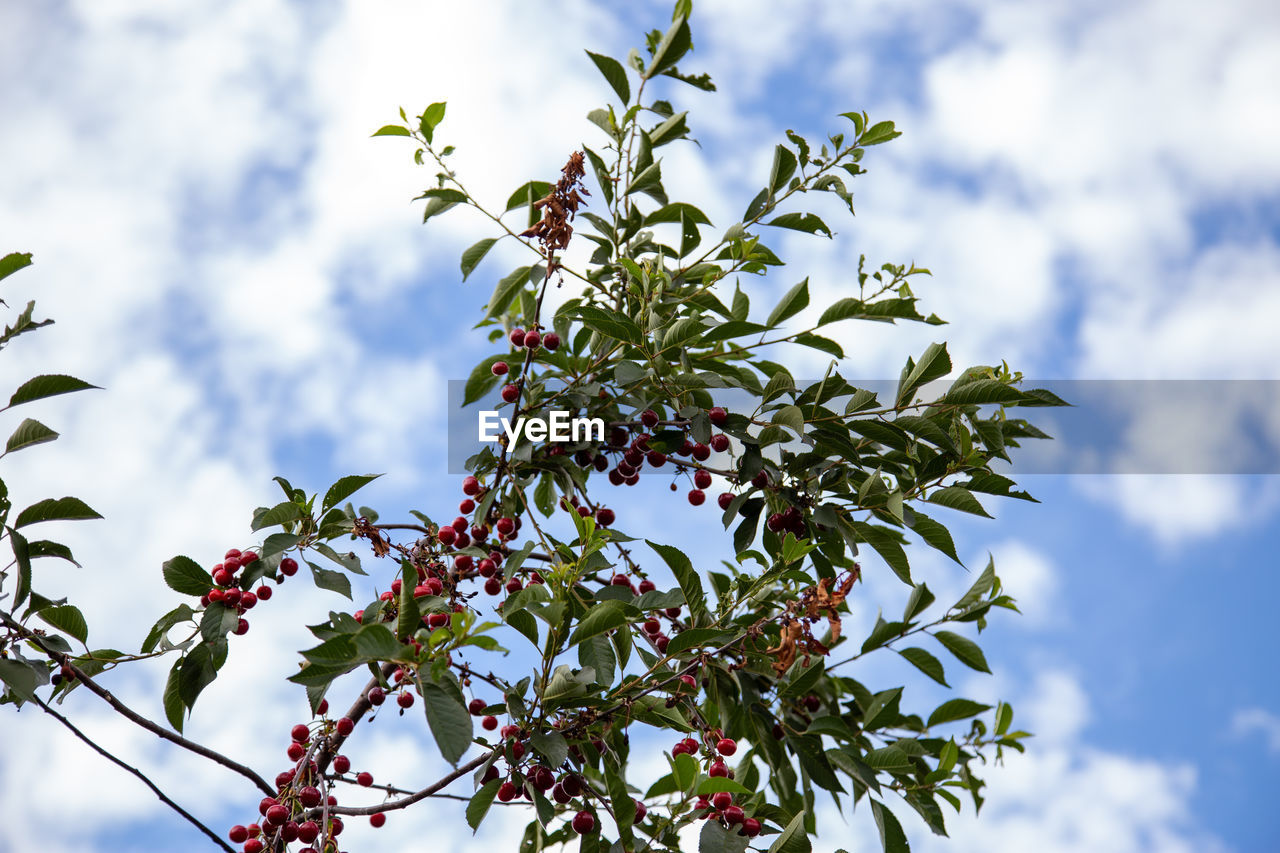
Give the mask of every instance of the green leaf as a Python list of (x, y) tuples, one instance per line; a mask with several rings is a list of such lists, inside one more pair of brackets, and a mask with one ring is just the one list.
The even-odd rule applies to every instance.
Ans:
[(463, 252), (461, 259), (461, 270), (464, 282), (470, 274), (485, 256), (496, 242), (498, 238), (484, 238), (473, 245)]
[(698, 853), (743, 853), (746, 849), (750, 839), (738, 833), (736, 828), (728, 830), (715, 820), (706, 820), (700, 832)]
[(410, 639), (421, 625), (421, 615), (414, 592), (417, 582), (417, 569), (407, 560), (402, 564), (401, 587), (396, 632), (399, 637)]
[(32, 253), (10, 253), (0, 258), (0, 280), (2, 280), (15, 272), (32, 264)]
[(14, 392), (7, 407), (12, 407), (35, 400), (72, 392), (91, 389), (98, 389), (98, 387), (71, 376), (56, 374), (37, 376), (27, 381)]
[(535, 730), (530, 736), (530, 742), (533, 748), (547, 759), (552, 768), (556, 768), (563, 764), (568, 758), (569, 750), (568, 744), (563, 735), (555, 731), (544, 732)]
[(434, 129), (438, 126), (445, 116), (447, 103), (441, 102), (430, 104), (420, 117), (419, 130), (429, 144), (433, 141)]
[(858, 538), (870, 544), (902, 581), (909, 585), (913, 585), (910, 573), (909, 562), (903, 547), (894, 537), (888, 528), (872, 525), (865, 522), (856, 521), (850, 523), (857, 534)]
[(473, 830), (473, 834), (478, 828), (488, 812), (501, 784), (501, 780), (495, 779), (486, 783), (473, 795), (466, 808), (465, 814), (467, 823)]
[(189, 606), (184, 603), (165, 614), (154, 625), (141, 646), (141, 652), (146, 655), (155, 650), (159, 645), (161, 640), (173, 626), (191, 618), (194, 612)]
[(896, 397), (899, 406), (907, 404), (918, 388), (949, 373), (952, 367), (946, 344), (932, 343), (912, 366), (900, 382)]
[(802, 410), (794, 405), (787, 405), (775, 411), (771, 419), (772, 423), (787, 427), (798, 437), (803, 437), (805, 421)]
[(26, 701), (33, 701), (35, 697), (35, 691), (38, 685), (36, 674), (29, 665), (15, 660), (0, 658), (0, 682), (4, 683), (11, 693)]
[(706, 613), (706, 604), (705, 595), (700, 579), (689, 558), (676, 548), (646, 540), (650, 547), (658, 553), (672, 570), (690, 608), (691, 614), (696, 618), (704, 617)]
[(183, 658), (179, 658), (174, 664), (170, 671), (163, 694), (163, 705), (166, 717), (172, 728), (178, 732), (182, 732), (185, 714), (185, 707), (179, 691)]
[(80, 500), (73, 497), (64, 497), (59, 499), (45, 499), (30, 506), (20, 512), (13, 526), (19, 528), (36, 523), (55, 520), (78, 520), (103, 518)]
[(955, 698), (947, 701), (937, 707), (929, 716), (927, 726), (929, 727), (975, 716), (993, 707), (963, 698)]
[(664, 35), (655, 50), (650, 64), (643, 76), (648, 79), (673, 68), (676, 64), (692, 46), (691, 32), (686, 18), (681, 17)]
[(239, 617), (236, 610), (228, 607), (219, 602), (214, 602), (207, 607), (201, 617), (200, 628), (201, 635), (206, 643), (214, 643), (220, 641), (237, 627)]
[(642, 331), (630, 318), (618, 313), (604, 310), (594, 306), (584, 306), (579, 309), (579, 314), (585, 326), (608, 337), (638, 346), (643, 342), (644, 336)]
[(692, 628), (681, 631), (671, 638), (667, 646), (666, 655), (675, 656), (682, 652), (710, 644), (715, 640), (722, 637), (728, 640), (729, 636), (721, 629), (705, 628)]
[(908, 521), (908, 526), (924, 540), (927, 544), (946, 555), (959, 564), (963, 565), (958, 557), (952, 536), (944, 525), (916, 510), (913, 515)]
[(952, 610), (964, 610), (977, 603), (992, 589), (995, 581), (994, 559), (989, 557), (988, 564), (976, 580), (966, 592), (953, 606)]
[[(533, 266), (524, 266), (516, 269), (498, 282), (488, 304), (485, 319), (496, 318), (504, 312), (529, 278), (529, 273), (533, 270)], [(494, 360), (504, 360), (506, 355), (498, 355)]]
[(723, 791), (727, 791), (731, 793), (749, 795), (753, 792), (742, 784), (724, 777), (708, 777), (699, 782), (694, 793), (701, 796)]
[(578, 646), (578, 657), (580, 665), (584, 667), (590, 667), (595, 671), (597, 683), (606, 686), (610, 686), (615, 678), (618, 665), (617, 657), (611, 640), (619, 637), (621, 633), (615, 633), (610, 637), (599, 635), (581, 641)]
[(822, 233), (829, 238), (833, 237), (833, 233), (822, 219), (811, 213), (790, 212), (781, 215), (766, 223), (766, 225), (800, 231), (812, 234)]
[(769, 849), (768, 853), (808, 853), (811, 849), (811, 843), (804, 829), (804, 820), (807, 814), (803, 810), (796, 813), (788, 823), (786, 827), (773, 842)]
[(49, 442), (58, 438), (59, 434), (38, 421), (29, 418), (23, 420), (7, 442), (5, 453), (10, 453), (29, 446)]
[(905, 649), (898, 650), (899, 654), (923, 673), (940, 684), (949, 687), (945, 679), (944, 668), (940, 661), (927, 650), (917, 647), (910, 647)]
[(450, 764), (457, 766), (459, 760), (468, 750), (472, 742), (472, 717), (454, 693), (436, 683), (423, 680), (419, 675), (419, 682), (429, 726), (442, 755)]
[(767, 328), (773, 328), (806, 308), (809, 304), (808, 279), (807, 277), (792, 288), (785, 294), (769, 316), (766, 322)]
[(934, 637), (958, 659), (969, 667), (982, 672), (991, 673), (990, 669), (980, 648), (975, 642), (963, 636), (950, 631), (938, 630), (933, 633)]
[(875, 730), (894, 723), (900, 715), (898, 708), (903, 688), (899, 687), (874, 694), (864, 714), (863, 727), (868, 730)]
[(322, 568), (309, 561), (306, 561), (312, 572), (315, 585), (319, 588), (339, 593), (348, 599), (352, 598), (349, 578), (341, 572)]
[(605, 600), (594, 605), (586, 613), (569, 639), (568, 645), (572, 646), (588, 638), (596, 636), (621, 627), (626, 624), (625, 606), (622, 602), (614, 600)]
[(372, 134), (373, 137), (384, 136), (394, 136), (409, 137), (412, 135), (410, 130), (405, 127), (397, 125), (384, 125)]
[(331, 508), (336, 506), (342, 501), (358, 490), (382, 475), (351, 475), (342, 477), (329, 488), (325, 495), (322, 507), (322, 514)]
[(82, 643), (86, 643), (88, 627), (85, 618), (78, 608), (70, 604), (46, 607), (36, 613), (42, 620), (78, 640)]
[(210, 574), (206, 572), (192, 559), (179, 555), (163, 563), (162, 571), (165, 582), (172, 589), (185, 595), (203, 596), (214, 586)]
[(931, 503), (965, 512), (990, 518), (991, 517), (969, 490), (960, 486), (951, 486), (933, 491), (926, 500)]
[(895, 130), (894, 121), (883, 121), (872, 126), (858, 138), (857, 144), (864, 147), (879, 144), (896, 138), (902, 134)]
[(262, 529), (298, 520), (304, 516), (304, 509), (292, 501), (284, 501), (254, 516), (250, 529), (255, 532)]
[(875, 821), (878, 828), (881, 842), (884, 853), (909, 853), (910, 849), (904, 832), (896, 816), (885, 806), (879, 801), (871, 799), (870, 803)]
[(630, 99), (630, 87), (625, 69), (618, 61), (608, 56), (586, 51), (588, 55), (618, 96), (624, 105), (628, 104)]
[(794, 173), (797, 165), (796, 156), (785, 146), (780, 144), (775, 147), (775, 154), (771, 169), (768, 187), (769, 195), (772, 196), (784, 188)]
[(512, 193), (507, 201), (504, 213), (524, 207), (532, 208), (533, 204), (551, 193), (553, 187), (549, 182), (532, 180), (525, 183)]

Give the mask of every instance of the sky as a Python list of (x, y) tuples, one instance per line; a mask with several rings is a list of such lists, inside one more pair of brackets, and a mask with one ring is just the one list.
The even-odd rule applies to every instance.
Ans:
[[(41, 566), (37, 585), (81, 604), (96, 646), (138, 647), (149, 619), (176, 603), (160, 582), (160, 562), (180, 552), (209, 564), (228, 547), (250, 545), (250, 510), (275, 501), (275, 473), (315, 492), (345, 473), (388, 472), (360, 496), (388, 518), (433, 511), (458, 486), (445, 465), (446, 384), (490, 352), (472, 325), (494, 282), (520, 257), (497, 249), (463, 285), (457, 255), (488, 232), (479, 217), (454, 212), (423, 227), (411, 198), (432, 182), (401, 140), (369, 138), (374, 128), (440, 100), (450, 105), (439, 135), (458, 147), (453, 164), (474, 195), (499, 203), (526, 179), (551, 177), (580, 143), (601, 144), (585, 113), (612, 96), (582, 49), (622, 56), (671, 15), (661, 3), (469, 3), (89, 0), (0, 6), (0, 250), (34, 252), (36, 265), (5, 282), (6, 301), (32, 298), (57, 324), (6, 349), (0, 388), (39, 372), (73, 373), (106, 389), (48, 401), (30, 413), (63, 434), (58, 443), (6, 458), (3, 475), (18, 507), (50, 495), (77, 494), (106, 517), (59, 530), (85, 567)], [(1000, 363), (1047, 380), (1280, 380), (1280, 159), (1280, 6), (1263, 2), (985, 2), (696, 0), (689, 71), (711, 73), (719, 92), (669, 87), (699, 141), (664, 148), (665, 179), (719, 224), (733, 221), (767, 173), (773, 146), (789, 128), (812, 138), (841, 130), (848, 109), (895, 121), (903, 137), (870, 150), (855, 188), (856, 219), (839, 218), (834, 242), (795, 233), (771, 238), (789, 267), (751, 287), (759, 307), (808, 274), (817, 307), (845, 294), (858, 256), (929, 267), (916, 295), (951, 325), (842, 329), (851, 374), (888, 378), (932, 340), (947, 339), (956, 365)], [(1240, 422), (1233, 410), (1186, 428), (1177, 398), (1128, 426), (1124, 473), (1028, 475), (1023, 482), (1042, 503), (989, 505), (997, 520), (955, 520), (964, 564), (981, 567), (989, 553), (1024, 615), (994, 621), (982, 640), (995, 675), (960, 682), (962, 695), (1010, 700), (1034, 738), (1027, 753), (988, 770), (988, 806), (951, 817), (949, 842), (903, 815), (916, 851), (1257, 851), (1273, 849), (1280, 824), (1268, 795), (1280, 766), (1279, 642), (1271, 628), (1279, 490), (1274, 468), (1247, 475), (1159, 474), (1159, 454), (1225, 453)], [(78, 852), (189, 849), (200, 841), (145, 790), (32, 709), (0, 715), (0, 851)], [(281, 679), (281, 653), (310, 645), (302, 625), (338, 604), (330, 592), (285, 586), (198, 705), (188, 730), (263, 770), (276, 766), (306, 700)], [(218, 828), (249, 819), (258, 797), (235, 778), (171, 750), (78, 692), (63, 707)], [(525, 817), (503, 809), (472, 839), (454, 801), (397, 813), (379, 833), (354, 820), (345, 838), (410, 848), (428, 832), (435, 851), (512, 846)], [(382, 718), (351, 756), (412, 789), (442, 769), (418, 721)], [(654, 481), (615, 501), (622, 529), (662, 525), (672, 542), (710, 559), (704, 523)], [(828, 811), (816, 851), (878, 849), (868, 814)], [(904, 588), (869, 559), (858, 628), (900, 605)], [(164, 669), (119, 671), (111, 689), (158, 718)], [(944, 598), (968, 586), (965, 570), (921, 552), (914, 571)], [(932, 688), (872, 657), (866, 679), (902, 678), (922, 706)], [(1247, 399), (1260, 430), (1280, 436), (1275, 400)], [(792, 352), (798, 377), (826, 364)]]

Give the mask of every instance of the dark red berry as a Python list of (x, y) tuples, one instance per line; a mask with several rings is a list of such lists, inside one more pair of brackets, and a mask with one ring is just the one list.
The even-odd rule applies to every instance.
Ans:
[(373, 777), (371, 773), (367, 771), (362, 771), (357, 776), (357, 782), (360, 786), (367, 787), (371, 786), (373, 783)]
[(414, 697), (412, 693), (407, 691), (403, 691), (397, 695), (397, 704), (402, 708), (410, 708), (414, 703)]
[(711, 485), (712, 479), (710, 473), (704, 470), (697, 470), (694, 475), (694, 483), (698, 489), (706, 489)]
[(730, 738), (721, 738), (716, 745), (717, 750), (721, 755), (728, 756), (732, 756), (736, 751), (737, 745), (735, 740)]
[(716, 452), (725, 452), (729, 447), (730, 443), (728, 437), (722, 434), (717, 434), (711, 438), (710, 443), (711, 449)]
[(724, 810), (732, 805), (732, 794), (726, 791), (722, 791), (713, 793), (710, 799), (711, 805), (718, 811)]
[(482, 726), (485, 730), (492, 731), (498, 728), (498, 721), (496, 717), (489, 714), (482, 719)]
[(337, 755), (333, 761), (333, 767), (336, 772), (340, 774), (344, 774), (348, 772), (350, 768), (350, 759), (344, 755)]
[(541, 346), (542, 340), (541, 334), (536, 330), (532, 330), (527, 332), (524, 338), (524, 346), (529, 349), (536, 349)]
[(379, 812), (370, 816), (370, 825), (375, 828), (380, 828), (386, 824), (386, 813)]
[(257, 839), (251, 839), (245, 842), (244, 853), (260, 853), (264, 850), (264, 846), (263, 842)]
[(497, 793), (497, 798), (502, 802), (509, 802), (514, 799), (517, 793), (517, 789), (515, 785), (509, 781), (504, 781), (500, 786)]
[(743, 810), (740, 806), (731, 805), (723, 810), (723, 816), (727, 824), (732, 827), (742, 822), (745, 816)]
[(742, 823), (742, 833), (748, 837), (755, 837), (761, 830), (761, 825), (758, 819), (752, 818), (745, 818)]
[(243, 635), (247, 633), (250, 627), (249, 622), (245, 619), (241, 618), (237, 620), (237, 625), (233, 632), (237, 635)]
[(298, 563), (294, 558), (286, 557), (280, 561), (279, 568), (280, 572), (286, 576), (292, 576), (298, 571)]
[(244, 843), (248, 838), (248, 832), (245, 826), (241, 825), (237, 825), (232, 827), (228, 833), (228, 839), (234, 843)]
[(288, 818), (289, 812), (288, 808), (280, 804), (269, 806), (265, 814), (266, 822), (274, 826), (278, 826), (284, 823)]
[(509, 341), (515, 348), (523, 347), (525, 343), (525, 331), (518, 327), (513, 329), (509, 334)]
[(509, 368), (506, 362), (499, 361), (491, 366), (491, 373), (496, 376), (500, 376), (504, 375), (508, 372)]
[(822, 700), (815, 694), (808, 694), (803, 698), (803, 703), (807, 710), (814, 712), (818, 711), (822, 705)]
[(698, 461), (704, 461), (710, 457), (710, 449), (707, 445), (700, 443), (696, 443), (691, 450), (691, 454), (694, 459)]
[(342, 717), (337, 720), (336, 727), (339, 734), (344, 737), (350, 735), (354, 727), (354, 721), (347, 717)]
[(298, 825), (298, 840), (308, 844), (315, 840), (319, 834), (319, 827), (315, 822), (309, 820)]
[(552, 332), (545, 335), (542, 342), (543, 346), (550, 351), (555, 351), (561, 344), (561, 339), (559, 335), (554, 332)]
[(717, 406), (710, 409), (708, 413), (711, 423), (717, 426), (723, 426), (727, 420), (727, 413), (724, 408)]
[(572, 820), (572, 827), (576, 833), (583, 835), (591, 833), (595, 828), (596, 821), (594, 816), (591, 812), (583, 810), (577, 813)]
[(728, 771), (727, 766), (721, 761), (717, 761), (712, 764), (708, 771), (708, 775), (711, 777), (727, 777)]
[(652, 591), (656, 589), (655, 584), (650, 580), (646, 578), (641, 580), (638, 586), (639, 591), (641, 594)]
[(508, 384), (501, 389), (501, 396), (504, 401), (509, 403), (513, 402), (518, 398), (520, 391), (517, 385), (513, 384)]
[(480, 715), (487, 706), (483, 699), (475, 698), (469, 703), (468, 708), (471, 715)]
[(484, 588), (486, 593), (490, 595), (498, 595), (502, 589), (502, 583), (498, 577), (490, 577), (485, 583)]
[(693, 489), (688, 494), (688, 500), (691, 505), (696, 506), (702, 505), (705, 501), (705, 492), (699, 489)]
[(298, 793), (300, 803), (307, 808), (311, 808), (319, 805), (322, 799), (322, 794), (315, 786), (304, 786)]
[(608, 508), (600, 508), (596, 514), (597, 521), (601, 527), (609, 527), (616, 521), (616, 515), (614, 511)]
[(367, 697), (371, 705), (376, 706), (380, 706), (385, 701), (385, 692), (383, 688), (379, 686), (375, 686), (368, 692)]
[(658, 423), (659, 417), (657, 413), (651, 409), (644, 411), (641, 415), (640, 420), (646, 428), (652, 428)]

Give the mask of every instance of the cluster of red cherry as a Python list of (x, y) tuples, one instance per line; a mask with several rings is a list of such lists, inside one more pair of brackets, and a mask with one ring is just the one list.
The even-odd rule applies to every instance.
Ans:
[[(537, 326), (527, 332), (520, 328), (513, 329), (509, 334), (508, 338), (513, 347), (517, 350), (523, 348), (535, 353), (540, 347), (545, 347), (549, 351), (555, 351), (561, 344), (561, 338), (557, 333), (553, 332), (542, 334)], [(507, 403), (513, 402), (519, 397), (519, 387), (514, 384), (508, 384), (502, 388), (501, 393), (502, 399)], [(491, 373), (495, 376), (503, 376), (508, 374), (510, 367), (506, 361), (498, 361), (491, 368)]]
[[(212, 571), (213, 587), (201, 597), (201, 607), (208, 607), (210, 603), (221, 603), (227, 607), (235, 609), (240, 615), (234, 633), (241, 636), (249, 630), (249, 622), (243, 615), (259, 602), (269, 600), (273, 593), (272, 588), (263, 583), (255, 590), (243, 588), (242, 581), (237, 581), (236, 574), (240, 569), (251, 565), (259, 560), (259, 556), (255, 551), (232, 548), (225, 552), (223, 562), (214, 565)], [(292, 558), (286, 557), (279, 562), (279, 572), (275, 578), (277, 583), (283, 583), (286, 576), (291, 576), (297, 572), (298, 562)]]
[[(725, 790), (706, 796), (700, 796), (695, 805), (696, 810), (701, 812), (698, 818), (720, 820), (726, 828), (739, 827), (739, 832), (747, 837), (755, 837), (762, 829), (758, 819), (746, 816), (743, 808), (735, 804), (733, 795)], [(737, 744), (734, 739), (723, 737), (720, 730), (713, 730), (707, 734), (707, 739), (714, 742), (706, 745), (709, 776), (733, 779), (735, 774), (720, 757), (729, 757), (737, 752)], [(682, 754), (696, 756), (700, 750), (696, 740), (687, 737), (676, 744), (671, 751), (673, 757)]]

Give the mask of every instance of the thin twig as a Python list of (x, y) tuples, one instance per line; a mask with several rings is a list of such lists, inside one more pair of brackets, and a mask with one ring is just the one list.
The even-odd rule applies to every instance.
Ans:
[(33, 701), (45, 712), (57, 720), (83, 742), (108, 760), (139, 778), (159, 799), (206, 835), (216, 844), (228, 853), (237, 853), (227, 844), (214, 832), (170, 798), (140, 770), (126, 763), (93, 741), (66, 718), (51, 707), (38, 697), (33, 697)]

